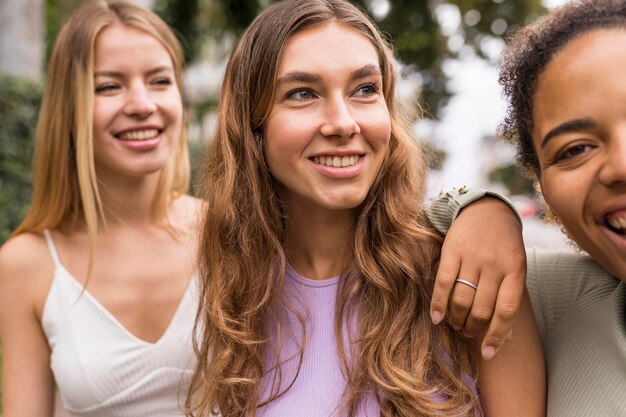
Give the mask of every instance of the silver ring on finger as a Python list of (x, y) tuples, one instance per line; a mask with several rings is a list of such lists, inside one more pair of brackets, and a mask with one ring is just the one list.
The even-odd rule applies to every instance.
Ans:
[(455, 283), (458, 283), (463, 284), (472, 288), (475, 290), (477, 290), (477, 285), (467, 280), (459, 278), (458, 277), (455, 281)]

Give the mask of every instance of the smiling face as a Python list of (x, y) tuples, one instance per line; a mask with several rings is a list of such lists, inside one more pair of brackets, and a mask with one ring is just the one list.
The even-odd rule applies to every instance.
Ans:
[(96, 40), (94, 64), (94, 78), (95, 92), (93, 116), (94, 156), (99, 179), (104, 180), (109, 176), (141, 177), (158, 171), (164, 167), (175, 150), (182, 129), (182, 104), (181, 95), (176, 83), (172, 59), (162, 44), (152, 36), (140, 30), (115, 24), (100, 33)]
[(352, 209), (363, 201), (377, 176), (388, 148), (391, 129), (389, 114), (382, 91), (382, 76), (377, 52), (370, 40), (354, 29), (333, 23), (314, 26), (293, 35), (285, 45), (278, 68), (275, 102), (264, 128), (264, 153), (270, 171), (279, 184), (278, 193), (287, 206), (314, 207), (330, 210)]
[(571, 41), (555, 55), (539, 77), (533, 104), (533, 139), (540, 165), (540, 181), (545, 199), (574, 240), (613, 274), (626, 281), (626, 78), (624, 74), (626, 66), (626, 49), (617, 45), (626, 45), (626, 29), (604, 29), (591, 31)]

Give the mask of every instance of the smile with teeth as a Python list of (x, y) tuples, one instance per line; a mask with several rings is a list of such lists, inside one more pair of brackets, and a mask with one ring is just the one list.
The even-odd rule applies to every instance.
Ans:
[(148, 130), (129, 131), (119, 134), (118, 137), (119, 139), (129, 141), (140, 141), (155, 138), (159, 133), (159, 129), (146, 129)]
[(355, 165), (359, 161), (360, 156), (355, 154), (356, 155), (344, 156), (343, 157), (337, 156), (316, 156), (312, 158), (315, 163), (331, 167), (347, 167)]

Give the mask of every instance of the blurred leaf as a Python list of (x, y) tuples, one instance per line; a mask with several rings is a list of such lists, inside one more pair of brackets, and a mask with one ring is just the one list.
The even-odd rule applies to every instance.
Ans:
[(534, 182), (523, 173), (520, 170), (515, 164), (507, 164), (498, 167), (489, 172), (488, 177), (491, 182), (503, 184), (509, 192), (509, 195), (525, 195), (533, 197), (536, 195), (534, 184)]
[(26, 212), (30, 200), (31, 188), (31, 163), (34, 137), (41, 96), (41, 86), (31, 82), (0, 74), (0, 243), (4, 242), (21, 221)]

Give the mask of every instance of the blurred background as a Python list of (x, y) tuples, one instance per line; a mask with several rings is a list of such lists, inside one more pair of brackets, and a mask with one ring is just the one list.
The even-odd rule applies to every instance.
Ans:
[[(432, 156), (428, 184), (428, 197), (450, 187), (470, 186), (488, 188), (509, 195), (524, 219), (527, 244), (568, 249), (558, 229), (542, 224), (543, 205), (536, 195), (533, 184), (515, 168), (512, 147), (497, 140), (497, 125), (505, 114), (505, 105), (501, 98), (497, 77), (497, 59), (507, 36), (522, 25), (565, 0), (353, 0), (368, 13), (393, 42), (400, 66), (399, 96), (407, 106), (419, 106), (421, 111), (414, 121), (415, 136), (426, 145)], [(30, 163), (33, 136), (46, 65), (56, 34), (69, 14), (85, 0), (0, 0), (0, 244), (6, 239), (25, 213), (30, 193)], [(195, 173), (202, 149), (214, 126), (214, 113), (227, 57), (239, 34), (271, 0), (133, 0), (138, 4), (152, 9), (174, 28), (184, 45), (187, 65), (185, 76), (185, 99), (189, 117), (190, 145)]]
[[(356, 4), (368, 13), (393, 42), (401, 65), (398, 95), (407, 106), (418, 106), (422, 110), (414, 122), (415, 136), (426, 145), (432, 155), (428, 181), (428, 196), (434, 196), (444, 189), (466, 185), (498, 191), (510, 197), (524, 220), (524, 232), (527, 245), (572, 250), (558, 228), (542, 221), (545, 214), (533, 184), (515, 168), (511, 146), (497, 140), (497, 125), (506, 112), (497, 79), (497, 59), (507, 36), (517, 28), (565, 0), (354, 0)], [(47, 62), (56, 34), (68, 15), (85, 0), (0, 0), (0, 244), (5, 241), (24, 215), (30, 196), (32, 143)], [(151, 8), (175, 29), (184, 45), (187, 65), (185, 76), (185, 101), (189, 116), (190, 148), (195, 172), (200, 154), (214, 127), (214, 114), (226, 60), (230, 50), (240, 33), (271, 0), (134, 0), (137, 4)]]

